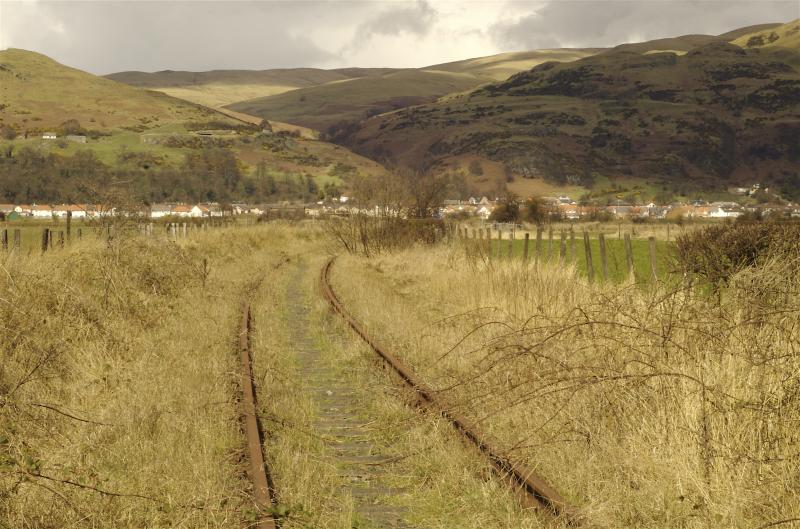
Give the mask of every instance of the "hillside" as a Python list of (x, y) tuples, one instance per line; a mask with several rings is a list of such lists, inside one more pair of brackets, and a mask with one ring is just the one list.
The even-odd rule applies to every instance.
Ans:
[(266, 118), (293, 123), (323, 131), (343, 123), (357, 121), (365, 117), (431, 101), (450, 93), (467, 91), (487, 83), (505, 79), (510, 75), (547, 61), (572, 61), (595, 53), (599, 50), (567, 49), (563, 50), (542, 50), (503, 54), (429, 66), (424, 68), (393, 71), (380, 75), (333, 82), (228, 105), (230, 109)]
[(795, 49), (800, 49), (800, 18), (785, 24), (750, 32), (735, 39), (733, 43), (746, 48), (777, 47), (785, 47)]
[(768, 180), (800, 188), (798, 165), (800, 158), (800, 53), (780, 47), (748, 50), (717, 40), (680, 56), (673, 53), (641, 54), (620, 49), (567, 63), (548, 62), (496, 84), (442, 101), (371, 118), (340, 133), (335, 140), (375, 159), (387, 159), (402, 165), (444, 165), (457, 157), (474, 156), (504, 164), (515, 176), (541, 179), (551, 183), (589, 186), (600, 178), (639, 178), (659, 187), (685, 192), (723, 188), (730, 183)]
[(0, 123), (12, 126), (20, 130), (40, 131), (57, 127), (66, 120), (74, 119), (88, 129), (107, 130), (125, 128), (140, 130), (178, 123), (217, 120), (228, 121), (223, 116), (206, 108), (156, 92), (136, 88), (65, 66), (41, 54), (17, 49), (0, 50)]
[(151, 73), (135, 71), (121, 72), (107, 75), (106, 78), (134, 86), (155, 90), (205, 106), (218, 107), (237, 102), (281, 93), (291, 90), (355, 78), (379, 75), (392, 71), (392, 69), (349, 68), (329, 70), (310, 68), (295, 68), (293, 69), (249, 70), (218, 70), (202, 72), (173, 71), (169, 70)]

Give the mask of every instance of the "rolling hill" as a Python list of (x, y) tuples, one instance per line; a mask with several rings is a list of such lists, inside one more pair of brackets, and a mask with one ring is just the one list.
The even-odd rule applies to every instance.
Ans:
[(107, 130), (126, 128), (138, 130), (179, 123), (215, 120), (229, 120), (218, 113), (198, 105), (157, 92), (136, 88), (65, 66), (41, 54), (18, 49), (0, 50), (0, 123), (14, 127), (19, 130), (41, 131), (56, 127), (70, 119), (75, 119), (88, 129)]
[(106, 78), (133, 86), (155, 90), (202, 105), (212, 107), (219, 107), (240, 101), (278, 94), (288, 91), (343, 80), (380, 75), (395, 70), (388, 68), (348, 68), (329, 70), (310, 68), (298, 68), (294, 69), (248, 70), (218, 70), (202, 72), (173, 71), (169, 70), (151, 73), (135, 71), (129, 71), (110, 74)]
[(341, 131), (335, 140), (366, 156), (408, 166), (447, 166), (454, 158), (475, 157), (505, 165), (515, 176), (533, 178), (560, 185), (590, 185), (599, 178), (640, 178), (661, 187), (687, 192), (722, 188), (735, 182), (771, 181), (800, 188), (800, 52), (778, 47), (746, 50), (716, 38), (681, 55), (673, 53), (642, 53), (623, 48), (567, 63), (547, 62), (502, 82), (432, 103), (377, 116)]
[(597, 53), (598, 49), (565, 49), (561, 50), (543, 50), (509, 53), (430, 66), (422, 68), (391, 71), (378, 75), (331, 82), (324, 84), (228, 105), (230, 109), (270, 119), (292, 123), (324, 131), (333, 126), (360, 120), (364, 117), (432, 101), (450, 93), (467, 91), (488, 83), (504, 79), (510, 75), (547, 61), (571, 61)]
[(762, 28), (737, 37), (732, 42), (740, 46), (748, 48), (775, 47), (786, 47), (794, 49), (800, 49), (800, 18), (785, 24), (766, 28)]

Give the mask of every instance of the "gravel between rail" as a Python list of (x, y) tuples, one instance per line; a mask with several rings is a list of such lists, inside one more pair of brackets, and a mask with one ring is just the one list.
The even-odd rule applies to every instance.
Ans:
[(388, 499), (395, 495), (404, 493), (402, 489), (393, 488), (385, 479), (394, 465), (394, 458), (390, 455), (383, 453), (374, 438), (375, 432), (365, 411), (363, 399), (371, 396), (354, 391), (351, 385), (317, 343), (311, 330), (313, 326), (308, 305), (301, 286), (303, 274), (308, 272), (302, 265), (297, 270), (295, 280), (290, 282), (286, 297), (287, 316), (292, 341), (295, 345), (302, 378), (302, 390), (311, 395), (318, 412), (314, 425), (316, 432), (325, 439), (327, 450), (344, 482), (340, 494), (351, 495), (355, 511), (368, 527), (405, 529), (412, 527), (404, 521), (405, 508), (391, 505)]

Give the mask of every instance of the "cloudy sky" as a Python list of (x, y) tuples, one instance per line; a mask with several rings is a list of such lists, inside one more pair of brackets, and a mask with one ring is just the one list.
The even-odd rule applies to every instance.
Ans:
[(800, 0), (761, 0), (739, 1), (717, 0), (461, 0), (371, 0), (268, 0), (246, 1), (227, 0), (157, 1), (152, 0), (90, 1), (0, 0), (0, 48), (15, 47), (42, 52), (64, 63), (99, 74), (128, 70), (155, 71), (159, 70), (262, 69), (281, 67), (420, 66), (507, 51), (559, 47), (597, 47), (691, 33), (719, 34), (738, 27), (767, 22), (787, 21), (800, 17)]

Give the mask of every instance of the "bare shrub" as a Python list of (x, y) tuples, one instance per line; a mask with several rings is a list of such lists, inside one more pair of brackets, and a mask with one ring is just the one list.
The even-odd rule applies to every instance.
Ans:
[(409, 247), (415, 244), (433, 244), (439, 241), (444, 237), (447, 227), (443, 221), (434, 219), (407, 219), (396, 217), (375, 217), (362, 214), (357, 214), (345, 217), (331, 217), (326, 223), (326, 230), (330, 240), (338, 247), (352, 254), (361, 254), (368, 257), (392, 250)]
[(684, 273), (695, 275), (712, 284), (717, 286), (727, 283), (734, 274), (742, 269), (756, 265), (772, 258), (784, 258), (795, 259), (800, 257), (800, 223), (754, 223), (713, 226), (680, 235), (676, 240), (676, 256), (678, 268)]

